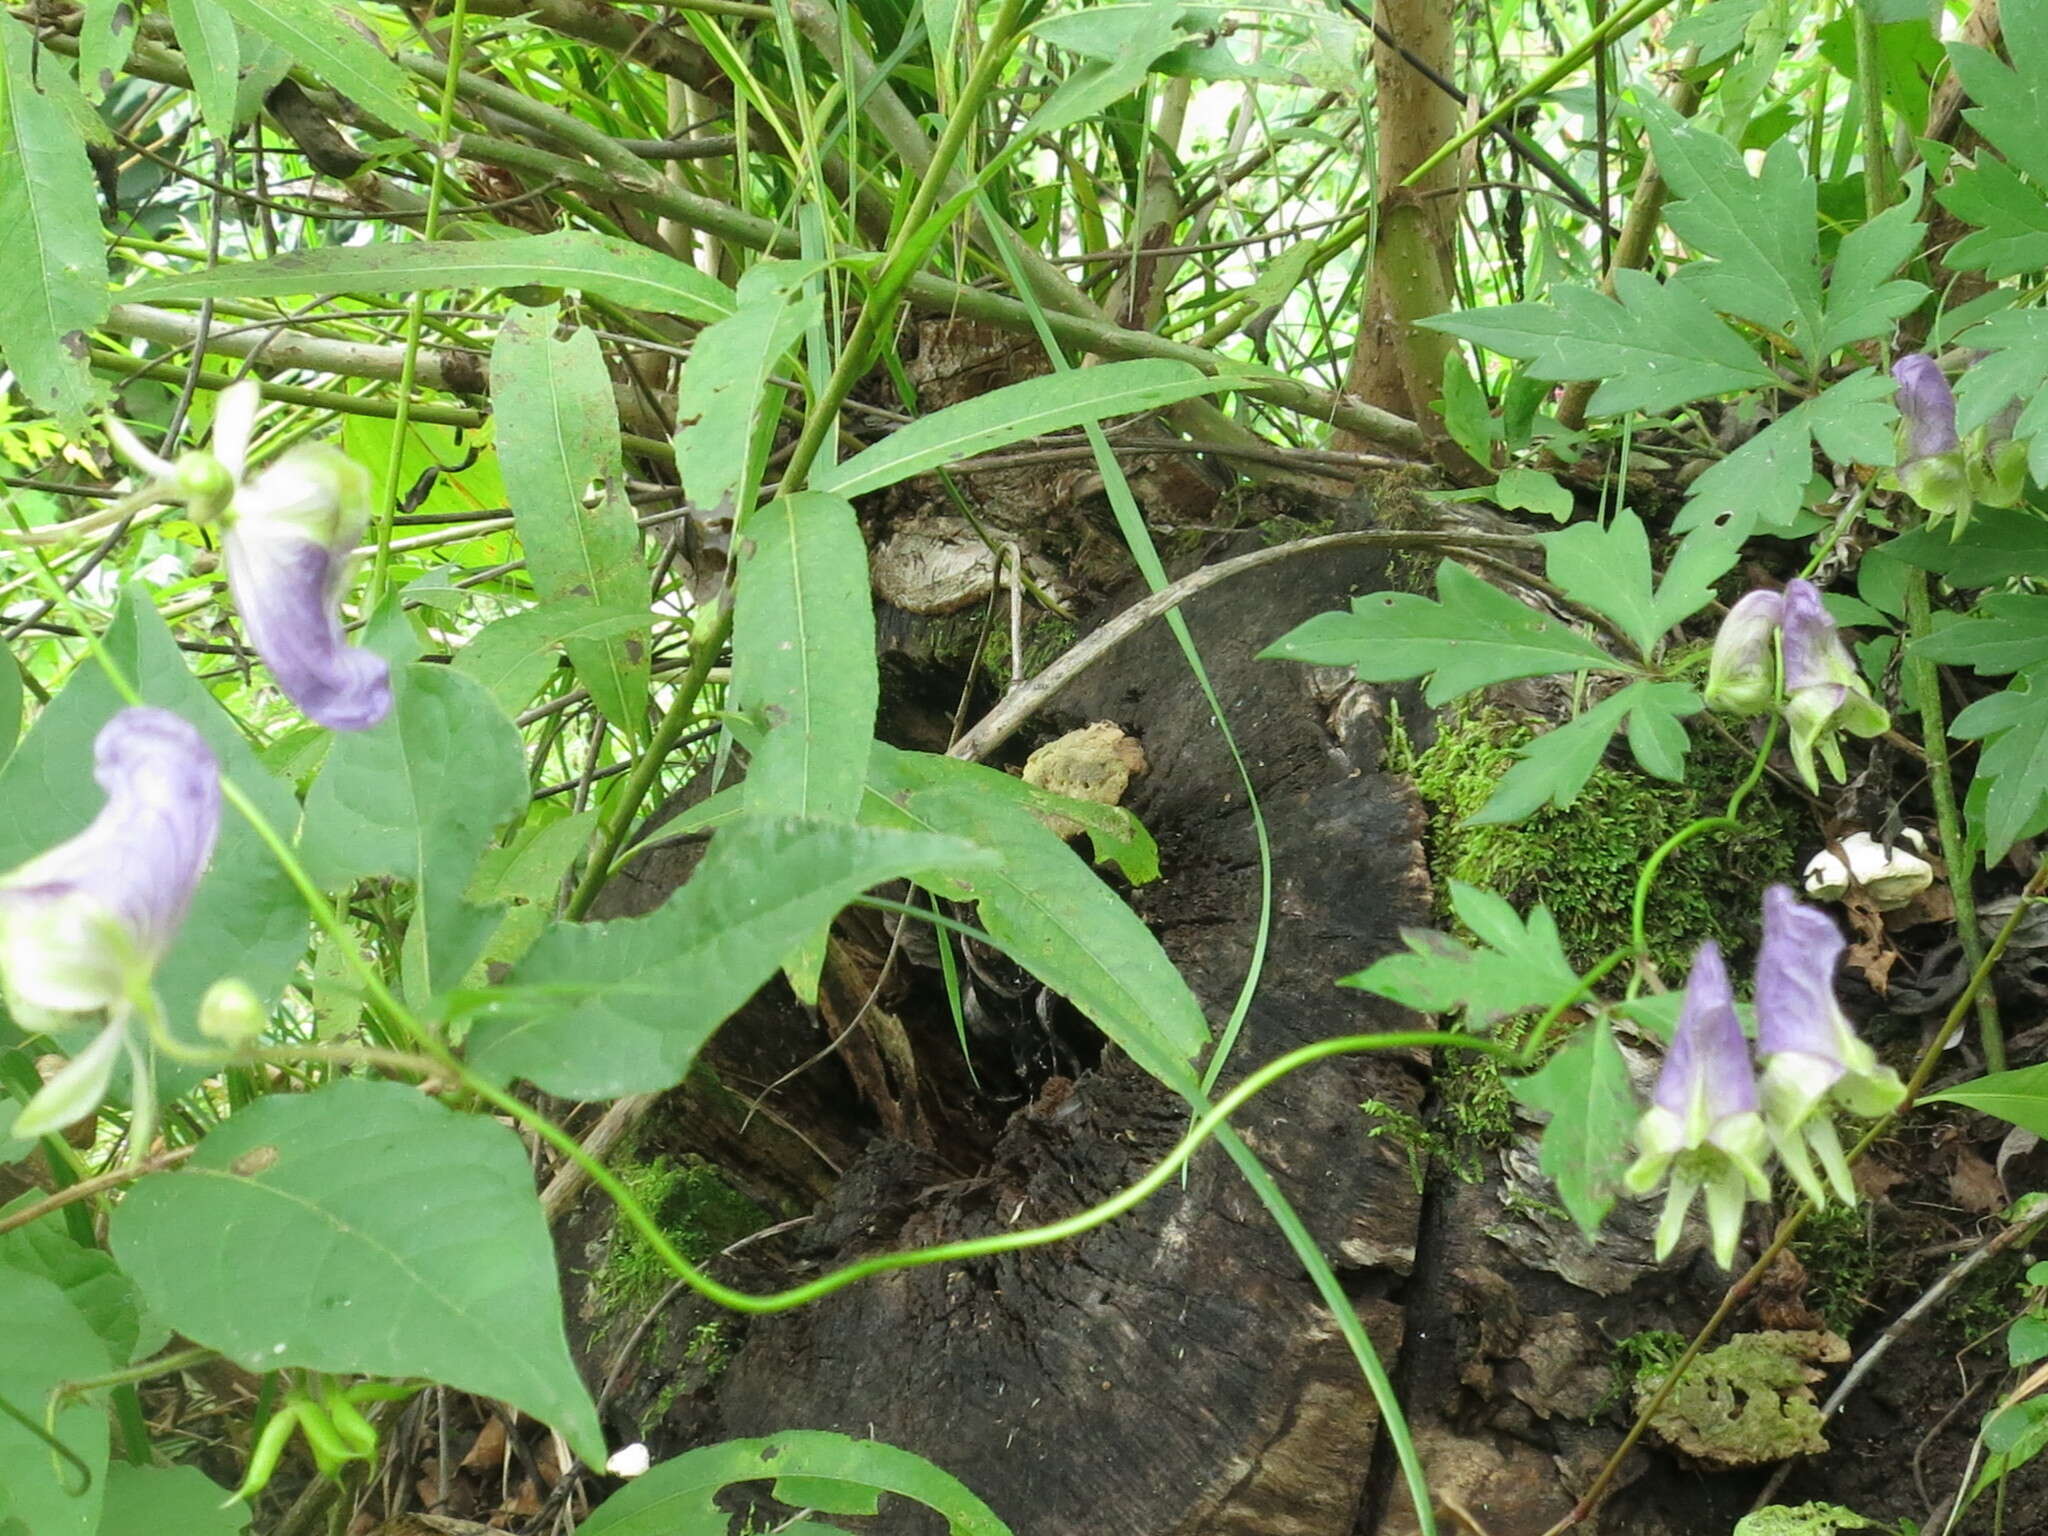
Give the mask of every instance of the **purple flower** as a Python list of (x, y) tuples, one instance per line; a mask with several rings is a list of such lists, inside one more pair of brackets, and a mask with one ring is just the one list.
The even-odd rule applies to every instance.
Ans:
[(209, 452), (189, 452), (173, 464), (150, 451), (118, 422), (108, 421), (108, 433), (126, 458), (152, 475), (149, 495), (186, 507), (196, 521), (224, 521), (229, 581), (252, 643), (287, 697), (317, 723), (338, 730), (360, 730), (376, 725), (391, 709), (388, 665), (380, 656), (348, 646), (337, 615), (352, 552), (368, 525), (371, 487), (367, 472), (331, 446), (295, 447), (250, 479), (247, 460), (261, 393), (254, 381), (239, 382), (220, 393)]
[(99, 1104), (124, 1041), (136, 1053), (126, 1022), (147, 995), (150, 976), (175, 938), (215, 845), (221, 798), (217, 760), (195, 728), (167, 710), (135, 706), (119, 712), (98, 732), (93, 775), (108, 797), (98, 815), (83, 831), (0, 878), (0, 964), (8, 1006), (18, 1021), (34, 1028), (57, 1028), (83, 1015), (108, 1014), (100, 1034), (50, 1081), (15, 1121), (14, 1135), (35, 1136), (82, 1118)]
[(1863, 738), (1879, 735), (1890, 726), (1889, 714), (1873, 700), (1815, 586), (1796, 578), (1786, 585), (1781, 608), (1783, 673), (1787, 700), (1784, 710), (1795, 765), (1809, 788), (1817, 793), (1820, 785), (1813, 757), (1817, 749), (1838, 781), (1847, 776), (1837, 737), (1842, 730)]
[(375, 653), (347, 644), (337, 607), (347, 583), (350, 555), (367, 527), (370, 484), (367, 472), (335, 449), (314, 445), (294, 448), (241, 489), (235, 499), (226, 539), (229, 580), (251, 641), (287, 697), (317, 723), (338, 730), (362, 730), (380, 723), (392, 705), (388, 663)]
[(1761, 1166), (1770, 1145), (1759, 1111), (1757, 1086), (1719, 947), (1710, 940), (1699, 947), (1686, 988), (1681, 1015), (1648, 1109), (1637, 1124), (1636, 1141), (1640, 1154), (1623, 1179), (1637, 1195), (1647, 1194), (1670, 1173), (1670, 1187), (1657, 1232), (1656, 1257), (1666, 1258), (1677, 1243), (1696, 1192), (1704, 1190), (1715, 1255), (1724, 1269), (1731, 1265), (1740, 1233), (1740, 1216), (1748, 1198), (1768, 1198), (1770, 1186)]
[(1908, 430), (1906, 463), (1957, 450), (1960, 445), (1957, 429), (1957, 407), (1955, 397), (1938, 363), (1926, 353), (1913, 353), (1898, 358), (1891, 370), (1897, 385), (1897, 406)]
[(1899, 358), (1891, 369), (1897, 384), (1897, 403), (1906, 431), (1898, 470), (1901, 487), (1932, 518), (1954, 515), (1958, 533), (1975, 503), (1971, 479), (1957, 431), (1957, 405), (1954, 394), (1935, 359), (1916, 352)]
[(1758, 1047), (1764, 1066), (1762, 1097), (1767, 1130), (1795, 1181), (1817, 1205), (1826, 1204), (1827, 1194), (1814, 1172), (1809, 1154), (1818, 1156), (1836, 1193), (1851, 1205), (1857, 1196), (1828, 1109), (1832, 1106), (1866, 1118), (1888, 1113), (1902, 1101), (1905, 1091), (1895, 1071), (1879, 1063), (1872, 1048), (1858, 1037), (1836, 1000), (1832, 981), (1846, 943), (1832, 919), (1819, 909), (1799, 902), (1790, 887), (1774, 884), (1763, 896), (1763, 938), (1755, 974)]
[(1777, 690), (1776, 641), (1783, 603), (1782, 594), (1758, 588), (1734, 603), (1716, 634), (1704, 694), (1708, 708), (1740, 716), (1763, 714), (1774, 702)]

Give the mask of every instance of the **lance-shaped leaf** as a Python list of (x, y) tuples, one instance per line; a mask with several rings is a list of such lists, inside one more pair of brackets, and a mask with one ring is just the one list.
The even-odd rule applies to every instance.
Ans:
[(772, 975), (788, 953), (861, 892), (891, 879), (941, 870), (973, 872), (992, 862), (987, 854), (959, 840), (816, 822), (739, 820), (720, 831), (691, 879), (651, 915), (604, 923), (558, 924), (545, 932), (508, 979), (500, 1006), (473, 1026), (469, 1037), (470, 1063), (488, 1076), (524, 1078), (551, 1093), (583, 1101), (665, 1089), (682, 1080), (704, 1041)]
[(29, 28), (11, 24), (0, 28), (0, 229), (6, 232), (13, 258), (11, 279), (0, 286), (0, 361), (15, 372), (28, 399), (74, 432), (80, 429), (99, 394), (88, 371), (88, 331), (104, 320), (108, 305), (107, 270), (93, 176), (78, 125), (53, 94), (73, 88), (57, 62), (45, 55), (39, 84), (34, 61), (36, 44)]
[[(613, 389), (594, 333), (580, 329), (561, 341), (554, 336), (559, 310), (514, 307), (501, 325), (492, 354), (492, 396), (498, 453), (528, 566), (545, 605), (562, 602), (594, 603), (617, 612), (644, 605), (647, 576), (639, 554), (639, 533), (625, 490)], [(650, 668), (648, 631), (644, 628), (599, 639), (571, 639), (565, 644), (571, 663), (602, 714), (632, 740), (644, 734)]]
[(351, 0), (211, 0), (238, 23), (284, 49), (297, 62), (391, 128), (401, 132), (422, 126), (408, 76), (372, 39), (373, 31)]

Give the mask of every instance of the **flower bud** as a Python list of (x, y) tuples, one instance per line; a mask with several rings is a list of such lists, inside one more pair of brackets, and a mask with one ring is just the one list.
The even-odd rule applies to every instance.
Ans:
[(1708, 708), (1741, 717), (1767, 712), (1776, 699), (1778, 678), (1776, 644), (1783, 599), (1779, 593), (1761, 589), (1748, 593), (1731, 607), (1715, 638), (1704, 695)]
[(261, 1037), (268, 1024), (266, 1010), (252, 989), (239, 978), (227, 977), (214, 981), (200, 1002), (197, 1020), (199, 1033), (234, 1050), (252, 1044)]

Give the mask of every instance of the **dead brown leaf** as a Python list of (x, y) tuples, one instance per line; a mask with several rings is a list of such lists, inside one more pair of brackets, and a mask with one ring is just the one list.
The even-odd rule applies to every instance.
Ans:
[(1967, 1145), (1957, 1141), (1951, 1148), (1953, 1166), (1949, 1179), (1950, 1197), (1959, 1207), (1974, 1214), (1988, 1214), (2001, 1210), (2010, 1202), (1992, 1164)]

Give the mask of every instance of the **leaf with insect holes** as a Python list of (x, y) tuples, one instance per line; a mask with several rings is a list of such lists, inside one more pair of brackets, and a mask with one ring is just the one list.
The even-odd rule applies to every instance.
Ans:
[(1638, 1106), (1626, 1064), (1604, 1017), (1584, 1029), (1535, 1073), (1506, 1081), (1517, 1101), (1549, 1117), (1542, 1134), (1539, 1167), (1555, 1181), (1562, 1202), (1590, 1241), (1613, 1203), (1629, 1160)]
[(1555, 922), (1547, 908), (1538, 904), (1524, 921), (1502, 897), (1458, 881), (1448, 883), (1453, 912), (1480, 942), (1476, 948), (1437, 931), (1407, 928), (1401, 934), (1411, 953), (1386, 956), (1365, 970), (1341, 979), (1338, 984), (1372, 992), (1423, 1013), (1462, 1013), (1471, 1026), (1484, 1026), (1529, 1009), (1554, 1003), (1577, 985), (1577, 975), (1564, 955)]
[(1695, 481), (1687, 504), (1672, 526), (1680, 533), (1706, 525), (1728, 513), (1768, 529), (1789, 526), (1803, 507), (1815, 474), (1814, 445), (1836, 464), (1887, 465), (1894, 457), (1895, 385), (1888, 376), (1866, 367), (1842, 379), (1817, 396), (1799, 403), (1707, 470)]
[(1325, 613), (1310, 619), (1261, 652), (1261, 658), (1353, 667), (1362, 681), (1385, 682), (1430, 675), (1425, 697), (1432, 707), (1491, 684), (1516, 678), (1599, 668), (1620, 671), (1626, 666), (1596, 644), (1537, 612), (1450, 559), (1437, 567), (1437, 601), (1409, 593), (1375, 592), (1354, 598), (1350, 612)]

